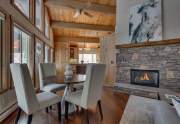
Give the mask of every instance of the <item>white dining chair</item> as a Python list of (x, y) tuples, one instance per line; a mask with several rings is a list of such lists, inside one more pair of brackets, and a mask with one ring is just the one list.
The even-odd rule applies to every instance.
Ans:
[(101, 105), (101, 100), (103, 84), (105, 76), (105, 73), (106, 65), (102, 64), (89, 64), (87, 65), (86, 76), (86, 80), (84, 83), (84, 85), (83, 90), (79, 90), (76, 92), (68, 92), (65, 98), (66, 102), (65, 103), (65, 116), (67, 120), (68, 118), (68, 104), (71, 103), (72, 103), (79, 106), (83, 109), (86, 114), (87, 123), (89, 123), (88, 113), (88, 109), (95, 107), (98, 105), (100, 111), (101, 119), (103, 119), (103, 115)]
[(28, 68), (27, 64), (10, 64), (10, 67), (13, 80), (15, 88), (16, 96), (17, 96), (18, 108), (18, 114), (16, 119), (15, 124), (17, 124), (21, 114), (22, 109), (28, 116), (28, 124), (31, 124), (32, 120), (33, 114), (40, 110), (48, 107), (52, 105), (57, 104), (58, 110), (58, 118), (60, 121), (61, 117), (61, 105), (60, 100), (61, 102), (61, 97), (60, 97), (55, 94), (48, 92), (44, 92), (36, 94)]
[(44, 78), (50, 76), (55, 76), (57, 75), (56, 68), (55, 64), (53, 63), (40, 63), (39, 65), (39, 69), (40, 85), (40, 90), (43, 91), (47, 92), (51, 92), (55, 93), (60, 90), (64, 90), (65, 89), (65, 85), (63, 84), (58, 84), (54, 82), (46, 82), (45, 83)]

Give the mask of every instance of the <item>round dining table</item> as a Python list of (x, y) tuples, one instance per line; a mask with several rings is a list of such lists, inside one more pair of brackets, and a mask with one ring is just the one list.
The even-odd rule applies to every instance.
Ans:
[(65, 89), (61, 100), (61, 104), (62, 114), (66, 113), (65, 112), (65, 97), (69, 94), (67, 93), (72, 91), (71, 90), (70, 86), (74, 86), (72, 85), (77, 84), (84, 83), (86, 79), (86, 75), (83, 75), (75, 74), (71, 76), (60, 75), (62, 76), (49, 76), (44, 78), (43, 81), (46, 83), (53, 83), (51, 82), (59, 84), (65, 84)]

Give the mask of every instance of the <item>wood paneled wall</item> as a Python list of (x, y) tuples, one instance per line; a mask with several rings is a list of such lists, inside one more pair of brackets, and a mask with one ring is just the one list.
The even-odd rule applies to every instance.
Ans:
[(65, 67), (68, 62), (69, 64), (69, 42), (55, 42), (55, 61), (57, 69), (57, 73), (59, 74), (63, 74), (64, 72), (64, 68), (65, 70), (64, 66)]
[(106, 64), (106, 82), (104, 83), (108, 84), (113, 85), (111, 84), (115, 83), (116, 77), (116, 51), (115, 44), (116, 40), (114, 36), (112, 35), (113, 36), (105, 37), (100, 39), (100, 63)]

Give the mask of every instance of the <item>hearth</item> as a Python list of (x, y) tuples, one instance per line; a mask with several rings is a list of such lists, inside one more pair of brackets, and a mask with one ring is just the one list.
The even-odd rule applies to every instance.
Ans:
[(131, 69), (131, 84), (141, 85), (144, 86), (155, 87), (159, 87), (159, 71), (157, 70), (147, 70), (135, 69)]

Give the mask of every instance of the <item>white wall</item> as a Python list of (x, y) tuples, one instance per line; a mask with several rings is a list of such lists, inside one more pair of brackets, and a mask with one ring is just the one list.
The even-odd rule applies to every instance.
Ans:
[[(180, 38), (180, 0), (162, 0), (162, 14), (163, 32), (163, 39), (169, 39)], [(129, 30), (129, 13), (130, 7), (135, 6), (133, 5), (139, 4), (145, 0), (117, 0), (117, 7), (116, 24), (117, 42), (117, 44), (127, 43), (129, 40), (128, 32)]]

